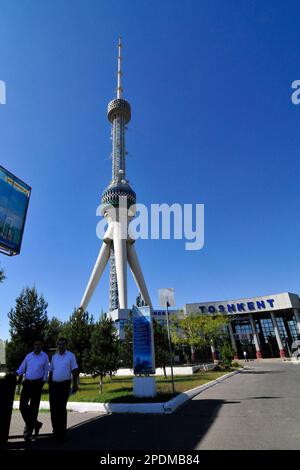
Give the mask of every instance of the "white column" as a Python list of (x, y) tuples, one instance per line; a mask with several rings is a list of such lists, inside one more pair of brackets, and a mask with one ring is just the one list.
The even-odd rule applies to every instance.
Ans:
[(231, 321), (229, 321), (228, 326), (229, 333), (232, 346), (232, 347), (235, 352), (235, 358), (239, 359), (238, 358), (236, 342), (234, 336), (233, 330), (232, 328)]
[(252, 314), (249, 314), (249, 318), (253, 336), (255, 345), (257, 359), (263, 358), (262, 357), (259, 339), (256, 329), (255, 323)]
[(191, 352), (191, 361), (193, 365), (195, 363), (196, 355), (195, 349), (193, 345), (192, 344), (190, 348)]
[(217, 359), (217, 357), (213, 341), (211, 341), (211, 350), (213, 362), (218, 362)]
[(129, 242), (127, 248), (128, 262), (132, 272), (134, 279), (139, 290), (146, 305), (152, 307), (152, 303), (149, 295), (143, 275), (138, 259), (137, 254), (135, 248), (133, 244)]
[(273, 312), (270, 312), (272, 322), (276, 338), (279, 350), (280, 356), (281, 358), (285, 357), (285, 352), (284, 348), (280, 335), (277, 323), (276, 318)]
[(121, 224), (117, 222), (114, 227), (113, 242), (114, 246), (115, 258), (116, 269), (118, 288), (119, 301), (119, 305), (120, 309), (127, 309), (127, 240), (122, 237), (122, 228)]
[(294, 314), (297, 326), (298, 332), (300, 335), (300, 315), (299, 310), (295, 309), (294, 309)]
[(81, 302), (80, 307), (85, 311), (87, 307), (95, 289), (103, 273), (110, 256), (110, 243), (103, 242), (91, 276)]

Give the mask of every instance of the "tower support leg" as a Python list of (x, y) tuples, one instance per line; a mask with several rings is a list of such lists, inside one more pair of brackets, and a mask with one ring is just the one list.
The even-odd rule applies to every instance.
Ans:
[(137, 254), (135, 248), (133, 244), (129, 242), (127, 246), (127, 248), (128, 262), (132, 272), (134, 279), (139, 290), (145, 303), (149, 306), (152, 307), (151, 299), (150, 298), (146, 285), (140, 265), (138, 259)]
[(97, 259), (92, 273), (80, 305), (80, 306), (85, 311), (87, 307), (95, 289), (103, 273), (110, 256), (110, 243), (103, 242)]
[(116, 271), (118, 288), (119, 306), (120, 309), (127, 309), (127, 240), (121, 237), (122, 231), (121, 224), (116, 222), (114, 232), (113, 239), (115, 258)]

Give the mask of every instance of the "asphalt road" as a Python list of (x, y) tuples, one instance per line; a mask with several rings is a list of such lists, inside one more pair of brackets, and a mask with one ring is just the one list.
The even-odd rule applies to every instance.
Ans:
[[(63, 449), (119, 451), (124, 450), (138, 450), (149, 451), (207, 449), (271, 449), (275, 450), (292, 449), (300, 449), (300, 365), (279, 362), (275, 363), (248, 363), (244, 371), (201, 393), (174, 414), (165, 416), (153, 415), (124, 414), (104, 415), (100, 416), (93, 413), (82, 414), (73, 412), (68, 415), (69, 433), (68, 440), (59, 448)], [(46, 432), (51, 430), (49, 413), (40, 413), (39, 418), (44, 423), (42, 435), (30, 447), (37, 449), (56, 449), (57, 445)], [(24, 439), (13, 437), (21, 433), (23, 425), (19, 412), (13, 412), (9, 444), (9, 449), (24, 449)]]

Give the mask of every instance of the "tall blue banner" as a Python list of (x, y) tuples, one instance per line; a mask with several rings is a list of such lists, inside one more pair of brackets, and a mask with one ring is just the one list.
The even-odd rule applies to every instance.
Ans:
[(16, 254), (20, 253), (22, 239), (26, 216), (31, 190), (31, 188), (12, 174), (0, 166), (0, 246), (10, 254)]
[(145, 306), (143, 307), (139, 307), (133, 306), (133, 357), (134, 375), (142, 375), (155, 374), (154, 345), (151, 311), (150, 307)]

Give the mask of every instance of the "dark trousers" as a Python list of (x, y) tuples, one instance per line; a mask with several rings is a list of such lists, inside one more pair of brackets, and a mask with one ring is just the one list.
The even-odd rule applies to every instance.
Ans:
[(49, 397), (50, 405), (51, 419), (53, 430), (54, 435), (62, 439), (65, 435), (67, 426), (67, 412), (66, 407), (70, 392), (71, 380), (61, 382), (57, 382), (51, 381), (49, 384)]
[(26, 426), (26, 431), (33, 432), (35, 425), (36, 425), (40, 402), (42, 390), (44, 383), (42, 379), (33, 380), (29, 380), (25, 379), (24, 381), (20, 398), (20, 404), (19, 408)]

